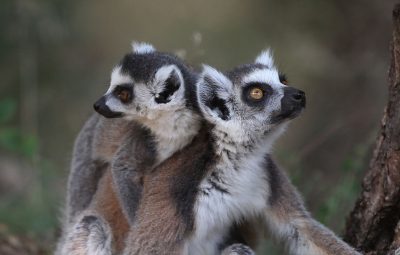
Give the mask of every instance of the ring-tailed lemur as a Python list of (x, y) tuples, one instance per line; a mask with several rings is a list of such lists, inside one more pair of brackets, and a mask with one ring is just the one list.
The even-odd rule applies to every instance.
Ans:
[[(95, 103), (94, 108), (109, 120), (96, 116), (87, 123), (76, 142), (72, 171), (69, 182), (68, 211), (68, 218), (63, 241), (62, 239), (58, 248), (60, 254), (110, 254), (114, 249), (118, 251), (122, 248), (125, 235), (129, 229), (128, 221), (132, 223), (141, 192), (140, 179), (143, 171), (154, 166), (191, 141), (200, 127), (201, 120), (198, 115), (194, 91), (196, 74), (175, 57), (155, 51), (153, 47), (147, 44), (135, 44), (133, 53), (126, 55), (112, 73), (110, 87), (105, 95)], [(112, 175), (109, 167), (112, 155), (114, 164)], [(96, 235), (105, 231), (109, 235)], [(231, 248), (243, 247), (237, 244)], [(98, 222), (105, 223), (99, 226)]]
[[(75, 143), (70, 174), (68, 184), (66, 218), (63, 229), (68, 232), (83, 212), (93, 201), (93, 197), (97, 190), (100, 178), (111, 181), (111, 173), (107, 173), (111, 160), (123, 143), (133, 147), (130, 151), (130, 158), (128, 162), (122, 162), (127, 168), (117, 174), (115, 187), (118, 199), (122, 202), (130, 200), (130, 203), (122, 207), (128, 220), (133, 219), (140, 187), (131, 185), (135, 172), (130, 169), (137, 167), (143, 168), (157, 164), (187, 144), (197, 133), (201, 121), (195, 101), (195, 95), (194, 91), (197, 74), (181, 60), (170, 54), (158, 52), (151, 45), (143, 43), (134, 43), (132, 53), (127, 54), (112, 72), (110, 86), (106, 94), (97, 101), (94, 105), (95, 110), (106, 118), (96, 114), (91, 117), (84, 126)], [(60, 240), (60, 245), (63, 246), (64, 240)]]
[(264, 51), (256, 60), (254, 64), (242, 65), (225, 75), (206, 65), (198, 83), (197, 93), (199, 106), (208, 124), (200, 130), (199, 135), (185, 149), (178, 152), (158, 166), (150, 175), (145, 175), (142, 201), (137, 212), (137, 222), (130, 233), (125, 254), (218, 254), (230, 233), (231, 227), (242, 222), (254, 222), (253, 228), (269, 229), (277, 238), (286, 244), (291, 254), (302, 255), (346, 255), (359, 253), (342, 241), (332, 232), (313, 219), (305, 208), (302, 199), (283, 171), (276, 166), (269, 154), (273, 143), (285, 129), (289, 120), (297, 117), (305, 106), (305, 94), (300, 90), (286, 86), (280, 82), (278, 72), (269, 51)]

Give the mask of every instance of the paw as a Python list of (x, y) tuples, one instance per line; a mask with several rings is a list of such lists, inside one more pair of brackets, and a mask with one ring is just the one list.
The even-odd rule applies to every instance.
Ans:
[(66, 242), (64, 246), (64, 250), (63, 254), (83, 255), (90, 254), (103, 255), (107, 255), (111, 254), (111, 245), (112, 235), (108, 225), (99, 217), (91, 215), (85, 215), (81, 220), (76, 223), (67, 235)]
[(89, 215), (82, 218), (81, 223), (84, 227), (88, 230), (87, 245), (88, 254), (107, 255), (111, 254), (111, 248), (112, 234), (108, 224), (99, 217), (91, 215)]
[(249, 247), (245, 245), (240, 243), (236, 243), (229, 246), (223, 250), (221, 255), (255, 255), (254, 251)]

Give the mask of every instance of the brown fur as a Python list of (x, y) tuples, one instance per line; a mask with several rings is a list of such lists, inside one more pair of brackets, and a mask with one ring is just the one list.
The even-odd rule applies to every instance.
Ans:
[(282, 170), (277, 168), (274, 163), (270, 161), (269, 173), (273, 183), (277, 184), (280, 187), (271, 187), (272, 191), (270, 203), (270, 208), (266, 211), (264, 216), (273, 233), (278, 233), (279, 239), (286, 242), (293, 254), (308, 254), (335, 255), (333, 254), (350, 255), (359, 254), (353, 248), (346, 244), (331, 231), (313, 219), (303, 205), (302, 200), (296, 189)]
[(121, 251), (124, 246), (124, 241), (126, 236), (129, 231), (129, 225), (121, 207), (114, 189), (113, 184), (112, 177), (110, 169), (108, 169), (100, 181), (98, 187), (98, 189), (94, 197), (94, 199), (90, 209), (94, 211), (104, 219), (109, 225), (112, 231), (114, 248), (117, 251)]
[(122, 119), (108, 119), (101, 116), (97, 117), (102, 119), (97, 124), (95, 128), (95, 138), (93, 142), (93, 151), (94, 155), (98, 158), (102, 158), (110, 162), (112, 158), (117, 150), (120, 146), (127, 134), (134, 132), (139, 127), (132, 122)]
[(207, 138), (208, 134), (204, 128), (193, 142), (183, 150), (176, 153), (164, 162), (153, 171), (145, 176), (143, 194), (137, 215), (137, 224), (133, 226), (128, 238), (127, 247), (129, 254), (179, 254), (182, 252), (184, 239), (193, 229), (193, 222), (183, 219), (175, 204), (172, 189), (181, 184), (179, 177), (183, 175), (190, 176), (192, 180), (203, 178), (194, 172), (197, 169), (192, 169), (193, 163), (197, 161), (200, 156), (204, 155), (204, 151), (208, 149)]
[(70, 224), (73, 224), (80, 213), (87, 209), (96, 191), (99, 180), (106, 170), (119, 146), (129, 132), (139, 129), (139, 127), (131, 122), (121, 119), (109, 120), (97, 114), (93, 114), (85, 124), (78, 136), (75, 142), (71, 166), (71, 170), (68, 182), (68, 188), (66, 208), (66, 217), (63, 228), (64, 230), (68, 229)]

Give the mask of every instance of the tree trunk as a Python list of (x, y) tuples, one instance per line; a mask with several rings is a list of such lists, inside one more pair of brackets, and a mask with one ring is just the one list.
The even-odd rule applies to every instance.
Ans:
[(394, 254), (397, 248), (400, 255), (400, 153), (400, 4), (395, 6), (393, 13), (393, 36), (391, 44), (391, 63), (389, 71), (389, 88), (388, 103), (385, 109), (382, 120), (380, 133), (377, 139), (376, 145), (369, 169), (364, 178), (362, 185), (362, 192), (356, 204), (347, 221), (345, 240), (357, 248), (364, 253), (369, 255), (382, 254)]

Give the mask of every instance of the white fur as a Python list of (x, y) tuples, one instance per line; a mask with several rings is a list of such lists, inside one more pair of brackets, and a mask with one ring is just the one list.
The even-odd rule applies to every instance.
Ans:
[[(254, 82), (268, 83), (275, 93), (269, 97), (268, 106), (263, 110), (255, 111), (253, 116), (241, 111), (251, 110), (242, 100), (242, 84), (234, 84), (223, 74), (210, 67), (205, 67), (197, 88), (197, 95), (200, 107), (206, 119), (215, 124), (213, 131), (215, 142), (215, 152), (217, 156), (217, 162), (210, 171), (208, 176), (200, 183), (200, 192), (194, 208), (195, 212), (195, 231), (186, 245), (190, 254), (217, 254), (218, 243), (228, 234), (230, 226), (244, 218), (249, 219), (263, 215), (268, 206), (267, 202), (270, 192), (265, 155), (272, 149), (272, 144), (285, 131), (286, 124), (282, 123), (278, 126), (267, 124), (269, 116), (274, 111), (280, 110), (280, 102), (283, 95), (283, 85), (279, 81), (278, 72), (274, 69), (265, 68), (261, 70), (257, 69), (241, 79), (243, 84)], [(223, 120), (211, 109), (205, 104), (204, 99), (208, 99), (207, 93), (216, 93), (219, 97), (226, 100), (226, 105), (232, 112), (230, 120)], [(216, 88), (204, 83), (204, 79), (207, 75), (212, 80)], [(217, 174), (218, 178), (211, 177), (214, 170)], [(228, 192), (221, 192), (220, 188)], [(220, 189), (214, 187), (215, 183)]]
[(106, 93), (107, 94), (111, 93), (117, 85), (123, 84), (132, 83), (134, 82), (131, 76), (127, 74), (122, 73), (121, 66), (116, 66), (113, 70), (111, 74), (111, 79), (109, 88)]
[(284, 90), (283, 90), (286, 85), (285, 85), (280, 82), (279, 75), (278, 71), (274, 68), (270, 69), (259, 69), (252, 72), (247, 75), (243, 78), (243, 82), (246, 83), (267, 83), (274, 90), (275, 94), (272, 96), (270, 96), (268, 107), (269, 109), (280, 110), (281, 108), (281, 99), (283, 98), (284, 94)]
[(184, 82), (182, 74), (179, 68), (175, 65), (167, 65), (160, 68), (157, 71), (155, 75), (154, 80), (153, 86), (160, 90), (159, 93), (164, 87), (164, 82), (171, 76), (172, 72), (176, 72), (174, 73), (177, 74), (180, 81), (181, 88), (183, 88), (184, 84)]
[(243, 77), (243, 83), (251, 83), (253, 82), (266, 83), (272, 87), (272, 88), (277, 90), (282, 88), (286, 86), (280, 82), (279, 75), (278, 71), (274, 68), (270, 69), (258, 69), (250, 73)]
[(90, 232), (88, 238), (88, 245), (87, 243), (88, 250), (88, 254), (95, 255), (111, 255), (112, 253), (111, 249), (112, 247), (112, 233), (107, 223), (103, 222), (102, 223), (101, 225), (97, 224), (94, 224), (94, 225), (90, 227)]
[(121, 103), (117, 98), (109, 96), (107, 99), (106, 104), (109, 108), (111, 111), (118, 112), (124, 112), (125, 110), (124, 106)]
[[(218, 243), (228, 234), (229, 228), (233, 223), (238, 222), (244, 217), (248, 219), (261, 215), (267, 206), (267, 199), (270, 193), (270, 188), (267, 181), (267, 174), (264, 156), (268, 153), (274, 141), (281, 132), (279, 131), (266, 139), (251, 153), (247, 152), (245, 148), (238, 145), (233, 151), (231, 146), (223, 142), (225, 136), (214, 129), (217, 140), (217, 151), (220, 151), (220, 157), (213, 170), (217, 171), (221, 181), (216, 184), (228, 191), (228, 193), (223, 193), (213, 188), (206, 177), (202, 182), (200, 186), (200, 190), (207, 192), (209, 195), (200, 195), (195, 206), (195, 232), (186, 245), (191, 255), (196, 254), (217, 254), (218, 250)], [(230, 160), (227, 155), (225, 149), (239, 156), (239, 160)]]
[[(135, 88), (136, 100), (138, 104), (142, 106), (142, 111), (139, 115), (138, 122), (150, 129), (153, 133), (156, 139), (158, 148), (157, 163), (161, 162), (172, 155), (173, 153), (187, 145), (193, 138), (197, 134), (200, 127), (200, 119), (198, 115), (193, 113), (193, 111), (187, 108), (185, 98), (185, 86), (182, 73), (176, 65), (167, 65), (160, 68), (156, 73), (153, 80), (153, 84), (148, 87), (143, 84), (136, 84)], [(155, 103), (155, 99), (152, 95), (159, 93), (164, 90), (164, 84), (174, 71), (180, 81), (180, 87), (170, 98), (170, 102), (163, 104)]]
[(204, 77), (208, 77), (215, 82), (218, 86), (217, 88), (220, 93), (227, 93), (232, 90), (232, 83), (225, 75), (214, 68), (210, 66), (206, 65), (203, 65), (203, 71), (200, 76), (201, 78), (199, 79), (204, 79)]
[[(211, 122), (218, 121), (219, 117), (218, 117), (216, 112), (212, 111), (209, 107), (205, 106), (203, 102), (203, 98), (207, 98), (209, 94), (215, 91), (221, 99), (225, 99), (229, 98), (230, 94), (233, 90), (233, 85), (231, 81), (223, 74), (212, 67), (207, 65), (203, 65), (203, 70), (198, 81), (197, 88), (197, 96), (200, 108), (202, 109), (202, 111), (208, 113), (204, 116)], [(212, 84), (205, 84), (205, 79), (206, 77), (212, 81)], [(214, 85), (216, 87), (210, 87)], [(212, 116), (208, 116), (208, 114)]]
[[(160, 68), (157, 71), (153, 79), (147, 85), (136, 81), (133, 88), (135, 97), (131, 105), (125, 105), (120, 102), (120, 100), (111, 94), (116, 85), (127, 83), (134, 83), (133, 79), (128, 75), (123, 74), (120, 67), (116, 67), (113, 72), (110, 87), (106, 94), (107, 97), (106, 104), (112, 111), (125, 113), (124, 119), (131, 120), (137, 119), (141, 123), (143, 118), (151, 121), (159, 117), (169, 111), (172, 112), (182, 109), (186, 107), (185, 100), (185, 87), (182, 73), (176, 65), (167, 65)], [(165, 84), (165, 80), (169, 78), (172, 72), (174, 71), (180, 81), (180, 87), (170, 98), (170, 102), (163, 104), (155, 103), (155, 97), (164, 90)], [(140, 110), (136, 112), (136, 106), (140, 106)]]
[(200, 117), (187, 109), (164, 111), (159, 114), (157, 118), (151, 119), (143, 119), (141, 123), (152, 130), (156, 138), (158, 151), (157, 159), (157, 163), (161, 162), (172, 155), (173, 153), (187, 145), (199, 131), (200, 125)]
[(271, 49), (270, 50), (269, 48), (264, 51), (261, 52), (257, 57), (255, 61), (255, 63), (257, 63), (265, 65), (269, 68), (273, 68), (274, 66), (274, 62), (273, 55)]
[[(315, 243), (311, 242), (311, 239), (307, 236), (307, 232), (299, 231), (300, 229), (304, 229), (309, 223), (306, 219), (302, 218), (294, 218), (289, 222), (273, 216), (276, 214), (270, 214), (266, 210), (265, 217), (267, 223), (271, 233), (273, 233), (276, 238), (282, 239), (282, 237), (289, 238), (296, 236), (297, 240), (286, 240), (286, 244), (287, 248), (291, 254), (296, 255), (313, 254), (324, 255), (328, 255), (325, 251), (318, 247)], [(296, 231), (304, 234), (302, 235), (296, 234)]]
[[(61, 247), (60, 246), (54, 254), (61, 255), (112, 255), (111, 247), (112, 249), (112, 232), (108, 224), (99, 216), (94, 212), (88, 211), (81, 212), (81, 215), (77, 217), (75, 224), (71, 226), (67, 232), (66, 240)], [(86, 216), (93, 216), (97, 218), (96, 220), (90, 223), (82, 222), (82, 219)]]
[[(149, 120), (153, 120), (160, 117), (160, 115), (168, 111), (174, 111), (182, 109), (186, 107), (185, 100), (185, 85), (183, 79), (182, 73), (180, 72), (179, 68), (174, 65), (168, 65), (160, 68), (156, 73), (154, 77), (152, 82), (148, 85), (140, 83), (136, 83), (134, 87), (135, 100), (134, 104), (140, 105), (141, 109), (140, 112), (135, 112), (132, 114), (145, 118)], [(155, 101), (158, 94), (164, 90), (165, 86), (165, 82), (170, 76), (173, 71), (177, 74), (180, 81), (180, 86), (178, 90), (170, 97), (170, 101), (164, 104), (160, 104)]]
[(141, 42), (134, 42), (136, 41), (132, 42), (132, 49), (134, 53), (141, 54), (145, 54), (155, 52), (156, 50), (152, 45), (147, 43)]

